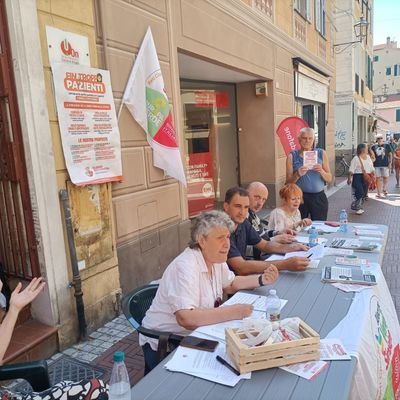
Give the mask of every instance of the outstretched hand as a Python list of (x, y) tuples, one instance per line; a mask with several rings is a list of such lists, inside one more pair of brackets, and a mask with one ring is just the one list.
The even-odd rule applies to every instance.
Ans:
[(42, 277), (38, 278), (33, 278), (26, 288), (21, 291), (22, 287), (21, 281), (19, 282), (14, 290), (11, 295), (10, 302), (10, 309), (13, 309), (18, 312), (37, 297), (44, 287), (45, 283)]

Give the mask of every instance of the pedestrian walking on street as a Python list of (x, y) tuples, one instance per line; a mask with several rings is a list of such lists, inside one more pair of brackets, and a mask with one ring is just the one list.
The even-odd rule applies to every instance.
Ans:
[(399, 183), (400, 175), (400, 142), (393, 153), (393, 162), (395, 171), (396, 183), (396, 188), (399, 188), (400, 186), (400, 181)]
[(364, 177), (365, 173), (368, 174), (374, 172), (374, 167), (370, 158), (368, 154), (368, 146), (364, 143), (357, 145), (357, 153), (351, 161), (349, 169), (349, 173), (347, 183), (348, 185), (352, 184), (353, 194), (355, 199), (351, 205), (351, 209), (355, 211), (358, 216), (364, 213), (364, 209), (362, 208), (364, 199), (368, 192), (368, 184)]
[(382, 198), (387, 195), (387, 186), (389, 174), (389, 167), (391, 163), (392, 154), (390, 145), (384, 142), (383, 136), (377, 136), (377, 144), (373, 145), (371, 149), (375, 156), (374, 166), (375, 168), (377, 191), (377, 197)]

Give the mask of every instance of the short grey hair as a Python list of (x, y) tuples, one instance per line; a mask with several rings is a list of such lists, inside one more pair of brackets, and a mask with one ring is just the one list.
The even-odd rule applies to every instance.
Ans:
[(298, 137), (300, 137), (305, 133), (307, 133), (311, 132), (314, 136), (315, 132), (314, 129), (309, 127), (303, 127), (299, 132)]
[(199, 241), (201, 237), (207, 237), (211, 229), (216, 228), (226, 228), (231, 234), (234, 230), (235, 224), (225, 212), (215, 210), (204, 212), (192, 220), (191, 229), (191, 238), (188, 245), (191, 249), (196, 249), (200, 248)]

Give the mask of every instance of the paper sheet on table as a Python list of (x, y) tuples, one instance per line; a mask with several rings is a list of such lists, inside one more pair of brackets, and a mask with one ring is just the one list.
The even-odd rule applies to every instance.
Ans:
[(343, 345), (342, 341), (337, 338), (332, 338), (328, 339), (320, 339), (320, 360), (326, 361), (335, 360), (350, 360), (351, 356), (347, 352)]
[(353, 255), (354, 251), (355, 250), (349, 249), (342, 249), (327, 247), (325, 247), (324, 250), (324, 256), (328, 256), (332, 255), (339, 256), (346, 256)]
[(360, 285), (356, 284), (336, 283), (332, 283), (332, 287), (333, 286), (343, 291), (348, 293), (351, 292), (357, 293), (360, 292), (365, 289), (371, 289), (372, 287), (373, 286)]
[(383, 239), (383, 237), (379, 237), (365, 236), (358, 236), (359, 240), (363, 241), (367, 241), (371, 242), (372, 241), (376, 241), (381, 242)]
[(317, 230), (322, 231), (325, 233), (335, 233), (339, 231), (340, 227), (335, 227), (327, 225), (323, 222), (321, 222), (313, 221), (312, 225), (308, 226), (303, 229), (306, 233), (312, 226), (316, 228)]
[(216, 359), (216, 355), (219, 355), (232, 365), (235, 365), (233, 363), (225, 353), (225, 347), (220, 344), (214, 352), (209, 352), (192, 349), (179, 346), (174, 353), (170, 361), (167, 362), (164, 367), (171, 371), (180, 372), (195, 376), (200, 378), (233, 387), (238, 383), (240, 379), (251, 379), (251, 373), (243, 374), (239, 376), (235, 374), (225, 366), (219, 363)]
[(315, 378), (320, 372), (328, 366), (328, 363), (324, 361), (309, 361), (311, 362), (300, 363), (289, 365), (290, 366), (280, 367), (281, 369), (291, 373), (299, 376), (308, 380)]
[[(261, 311), (265, 312), (265, 308), (266, 296), (247, 293), (241, 292), (236, 292), (231, 298), (224, 302), (222, 306), (230, 305), (235, 304), (253, 304), (254, 310)], [(280, 299), (281, 303), (281, 310), (285, 306), (288, 301), (284, 299)]]
[[(384, 238), (384, 233), (379, 230), (365, 229), (356, 229), (355, 232), (356, 235), (361, 236), (372, 236)], [(371, 237), (370, 239), (372, 239)]]
[(381, 229), (376, 225), (368, 224), (359, 224), (361, 225), (357, 225), (353, 226), (357, 229), (370, 230), (377, 230)]
[[(308, 245), (309, 243), (309, 237), (307, 236), (296, 236), (296, 240), (299, 244), (300, 243)], [(319, 237), (317, 240), (318, 242), (318, 244), (323, 245), (328, 241), (328, 239)]]
[(319, 245), (310, 248), (309, 250), (305, 251), (300, 251), (290, 252), (285, 254), (284, 259), (287, 259), (293, 257), (307, 257), (311, 260), (316, 260), (322, 258), (324, 255), (324, 246), (320, 244), (317, 244)]

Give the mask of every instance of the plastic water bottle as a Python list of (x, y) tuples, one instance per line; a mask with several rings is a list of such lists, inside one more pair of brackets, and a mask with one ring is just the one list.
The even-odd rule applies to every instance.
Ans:
[(130, 384), (129, 377), (124, 360), (124, 352), (114, 352), (114, 363), (111, 375), (109, 386), (109, 400), (131, 400), (131, 390)]
[(348, 218), (347, 213), (345, 209), (341, 209), (339, 217), (340, 227), (339, 231), (343, 233), (347, 233), (348, 229)]
[(311, 226), (308, 232), (309, 234), (309, 247), (313, 247), (317, 245), (318, 243), (318, 233), (317, 229), (313, 226)]
[(281, 318), (280, 317), (281, 302), (277, 294), (275, 289), (271, 289), (270, 291), (269, 289), (269, 294), (266, 298), (266, 317), (271, 321), (277, 321)]

